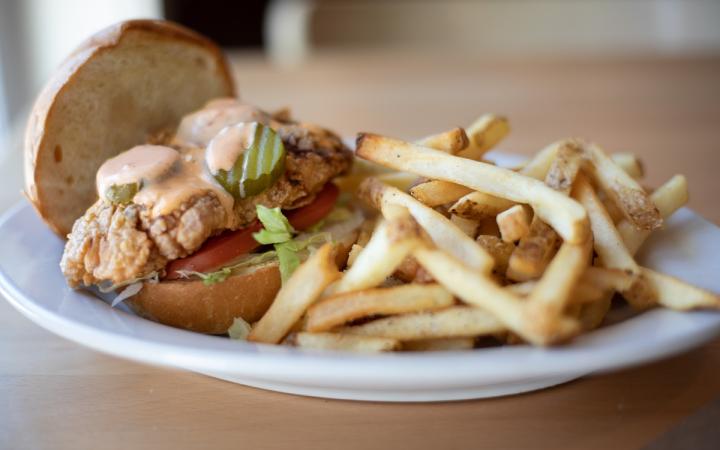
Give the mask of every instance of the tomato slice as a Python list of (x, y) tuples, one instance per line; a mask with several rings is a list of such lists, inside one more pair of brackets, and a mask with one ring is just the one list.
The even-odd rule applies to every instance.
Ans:
[[(240, 256), (251, 252), (261, 245), (253, 239), (252, 234), (262, 229), (261, 223), (257, 220), (247, 227), (230, 232), (226, 232), (218, 236), (208, 239), (198, 251), (188, 257), (171, 261), (166, 268), (166, 279), (176, 279), (181, 278), (177, 271), (187, 271), (206, 272), (219, 267), (226, 263)], [(303, 207), (283, 212), (290, 223), (296, 230), (304, 230), (319, 222), (332, 210), (339, 194), (339, 189), (333, 183), (328, 183), (310, 204)]]
[(286, 211), (284, 213), (291, 225), (298, 230), (305, 230), (316, 224), (331, 212), (334, 207), (339, 194), (339, 187), (329, 182), (317, 195), (313, 202), (303, 207)]

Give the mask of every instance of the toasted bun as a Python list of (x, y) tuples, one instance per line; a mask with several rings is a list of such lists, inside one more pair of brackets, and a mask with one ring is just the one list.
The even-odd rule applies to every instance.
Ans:
[[(255, 267), (253, 272), (232, 276), (222, 282), (207, 286), (200, 280), (188, 280), (162, 281), (158, 283), (145, 283), (141, 291), (133, 297), (125, 301), (136, 314), (151, 320), (167, 325), (192, 331), (210, 334), (225, 334), (235, 318), (239, 317), (250, 323), (259, 320), (271, 305), (281, 286), (281, 276), (276, 262)], [(344, 267), (352, 244), (356, 241), (358, 229), (349, 231), (337, 246), (336, 261), (339, 267)]]
[(133, 146), (146, 142), (150, 134), (174, 128), (183, 116), (214, 98), (234, 95), (234, 88), (228, 64), (217, 46), (207, 39), (181, 26), (166, 21), (134, 20), (115, 25), (101, 31), (82, 44), (60, 67), (36, 100), (27, 127), (25, 143), (25, 162), (26, 194), (38, 212), (52, 229), (63, 237), (70, 231), (73, 223), (96, 200), (95, 173), (104, 161)]
[(157, 283), (145, 283), (141, 291), (133, 297), (125, 301), (136, 314), (151, 320), (175, 327), (208, 334), (225, 334), (235, 318), (240, 317), (251, 323), (260, 319), (270, 306), (281, 286), (281, 279), (277, 264), (273, 263), (258, 268), (250, 273), (232, 276), (222, 282), (206, 286), (199, 280), (164, 281)]

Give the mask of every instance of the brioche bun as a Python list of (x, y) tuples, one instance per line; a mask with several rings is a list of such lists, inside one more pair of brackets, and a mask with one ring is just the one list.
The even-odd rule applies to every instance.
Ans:
[[(241, 318), (250, 323), (258, 321), (271, 305), (281, 286), (281, 279), (277, 262), (255, 266), (251, 272), (230, 276), (224, 281), (207, 286), (200, 280), (182, 280), (162, 281), (158, 283), (145, 283), (139, 293), (125, 301), (135, 313), (142, 317), (170, 326), (208, 334), (225, 334), (235, 318)], [(339, 267), (344, 267), (351, 247), (357, 237), (359, 227), (349, 231), (336, 245), (336, 262)]]
[(30, 116), (25, 137), (25, 194), (49, 227), (64, 238), (70, 232), (72, 225), (97, 199), (95, 177), (97, 170), (104, 161), (133, 146), (147, 142), (149, 135), (173, 129), (184, 115), (203, 106), (210, 99), (235, 95), (229, 67), (219, 48), (208, 39), (186, 28), (169, 22), (149, 20), (133, 20), (120, 23), (100, 31), (77, 48), (55, 73), (37, 99)]

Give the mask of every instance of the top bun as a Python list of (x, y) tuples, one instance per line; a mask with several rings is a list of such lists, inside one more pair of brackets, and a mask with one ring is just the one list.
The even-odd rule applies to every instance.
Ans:
[(96, 33), (71, 54), (55, 73), (37, 99), (29, 119), (25, 140), (25, 193), (40, 215), (54, 231), (64, 237), (70, 232), (72, 225), (97, 199), (95, 180), (97, 170), (104, 161), (133, 146), (146, 142), (151, 135), (164, 131), (174, 131), (182, 116), (201, 107), (210, 99), (235, 95), (231, 74), (226, 60), (218, 47), (208, 39), (186, 28), (170, 22), (149, 20), (133, 20), (120, 23)]

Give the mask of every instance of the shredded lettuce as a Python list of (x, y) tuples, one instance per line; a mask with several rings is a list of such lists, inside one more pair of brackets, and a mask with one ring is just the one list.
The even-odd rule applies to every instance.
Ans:
[(230, 339), (239, 340), (246, 340), (248, 335), (251, 330), (251, 325), (246, 321), (240, 317), (236, 317), (238, 318), (234, 318), (233, 323), (227, 331)]
[(134, 284), (140, 282), (146, 282), (155, 283), (159, 282), (159, 275), (157, 271), (154, 271), (143, 277), (138, 277), (127, 281), (122, 283), (114, 284), (108, 281), (102, 283), (98, 286), (98, 290), (102, 293), (107, 293), (115, 291), (120, 288)]

